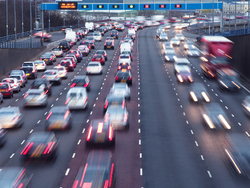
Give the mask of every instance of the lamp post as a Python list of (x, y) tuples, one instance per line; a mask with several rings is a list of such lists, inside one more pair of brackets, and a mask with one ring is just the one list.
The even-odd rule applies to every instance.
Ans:
[(30, 48), (32, 48), (32, 11), (31, 6), (32, 8), (31, 4), (31, 0), (30, 1)]
[(212, 16), (212, 23), (213, 21), (212, 26), (212, 35), (214, 35), (214, 0), (213, 0), (212, 4), (213, 2), (212, 7), (212, 11), (213, 9)]
[(17, 38), (16, 31), (16, 0), (14, 0), (14, 26), (15, 40), (15, 45), (14, 45), (16, 48), (16, 42)]
[(49, 33), (50, 31), (50, 9), (49, 11)]
[(6, 0), (6, 32), (7, 42), (8, 40), (8, 0)]
[(235, 1), (235, 31), (237, 27), (236, 22), (237, 24), (236, 19), (236, 15), (237, 9), (236, 4), (236, 0)]
[(24, 29), (23, 16), (23, 0), (21, 2), (22, 6), (21, 4), (22, 14), (22, 38), (24, 33)]
[(41, 43), (43, 47), (44, 38), (44, 34), (43, 36), (44, 30), (44, 20), (43, 7), (43, 0), (42, 1), (42, 43)]

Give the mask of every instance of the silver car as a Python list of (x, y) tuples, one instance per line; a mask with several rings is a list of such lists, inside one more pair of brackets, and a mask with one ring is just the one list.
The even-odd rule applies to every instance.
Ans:
[(127, 84), (128, 83), (114, 83), (111, 89), (110, 90), (110, 94), (118, 95), (119, 96), (123, 96), (125, 99), (130, 100), (131, 96), (130, 93), (130, 89)]
[(86, 56), (90, 53), (90, 49), (85, 45), (80, 45), (79, 47), (78, 45), (78, 50), (83, 54), (81, 55)]
[(4, 107), (0, 109), (0, 126), (5, 129), (14, 128), (20, 128), (22, 126), (23, 122), (23, 115), (20, 111), (19, 107)]
[(6, 78), (1, 81), (3, 82), (8, 82), (13, 90), (13, 91), (18, 92), (20, 92), (21, 88), (20, 84), (17, 79), (18, 78)]
[(36, 68), (39, 72), (40, 70), (45, 71), (47, 70), (47, 66), (45, 62), (46, 61), (40, 60), (35, 60), (34, 63), (36, 67)]
[(61, 78), (65, 78), (66, 80), (67, 76), (67, 71), (65, 67), (66, 66), (63, 66), (59, 65), (61, 66), (56, 66), (52, 69), (54, 70), (58, 70)]
[(24, 98), (24, 107), (29, 106), (41, 106), (46, 107), (48, 103), (48, 99), (46, 94), (45, 94), (44, 90), (38, 89), (30, 89), (25, 93)]
[(175, 38), (172, 38), (170, 42), (172, 46), (180, 46), (180, 40)]
[(59, 86), (61, 84), (61, 80), (60, 73), (58, 70), (46, 70), (43, 75), (42, 78), (48, 78), (46, 79), (52, 83), (56, 82)]
[(16, 78), (21, 88), (22, 86), (22, 88), (25, 87), (25, 81), (21, 75), (11, 75), (10, 78)]

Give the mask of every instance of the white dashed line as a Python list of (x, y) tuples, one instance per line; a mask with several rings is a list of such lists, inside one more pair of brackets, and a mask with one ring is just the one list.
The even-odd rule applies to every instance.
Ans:
[(77, 144), (78, 146), (80, 144), (81, 140), (79, 140)]
[(56, 98), (56, 100), (57, 102), (59, 98)]
[(85, 131), (85, 128), (83, 128), (82, 133), (86, 132)]
[(67, 176), (70, 170), (70, 168), (68, 168), (65, 173), (65, 176)]
[(144, 169), (140, 168), (140, 173), (141, 177), (143, 174), (143, 170)]
[(202, 156), (201, 154), (201, 159), (204, 160), (203, 154)]
[(140, 158), (142, 158), (142, 153), (140, 153)]
[(186, 120), (186, 124), (189, 124), (188, 120), (187, 122)]
[(87, 119), (86, 123), (90, 122), (89, 121), (89, 119)]
[(21, 145), (23, 145), (25, 141), (24, 139), (21, 143)]
[(31, 134), (33, 132), (33, 128), (29, 133)]
[(225, 106), (226, 109), (229, 109), (227, 108), (229, 107)]
[(210, 172), (211, 171), (207, 171), (208, 174), (211, 179), (212, 177), (212, 176)]
[(241, 126), (241, 124), (242, 123), (238, 122), (238, 125)]
[(140, 119), (139, 118), (138, 123), (140, 123)]
[(51, 109), (54, 105), (53, 103), (51, 106)]
[(42, 121), (40, 120), (38, 120), (37, 123), (38, 124)]
[(46, 115), (48, 113), (46, 112), (43, 114)]
[(14, 101), (17, 102), (19, 100), (17, 99)]
[(75, 156), (75, 153), (73, 153), (72, 158), (76, 157)]
[(198, 147), (199, 146), (197, 141), (195, 141), (196, 146)]
[(138, 133), (141, 133), (141, 131), (139, 127), (138, 129)]
[(10, 156), (10, 159), (11, 157), (12, 159), (15, 154), (14, 153)]
[(141, 140), (139, 138), (139, 145), (141, 145)]
[(195, 133), (191, 130), (190, 129), (191, 134), (193, 134)]

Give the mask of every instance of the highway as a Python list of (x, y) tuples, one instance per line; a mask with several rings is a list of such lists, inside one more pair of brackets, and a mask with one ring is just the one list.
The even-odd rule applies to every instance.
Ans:
[[(162, 43), (155, 39), (155, 34), (157, 27), (149, 27), (137, 32), (133, 51), (132, 74), (133, 84), (131, 88), (131, 100), (126, 104), (129, 112), (130, 126), (129, 131), (116, 131), (116, 144), (114, 148), (103, 148), (112, 150), (115, 165), (116, 179), (116, 188), (166, 188), (178, 187), (193, 188), (249, 187), (249, 180), (241, 179), (233, 176), (225, 162), (223, 151), (223, 146), (227, 134), (231, 132), (250, 133), (249, 118), (243, 113), (241, 102), (249, 94), (244, 88), (238, 93), (221, 92), (218, 88), (217, 83), (204, 77), (199, 66), (200, 58), (188, 58), (192, 65), (192, 72), (194, 76), (194, 82), (199, 82), (204, 84), (213, 101), (219, 103), (225, 110), (233, 125), (231, 130), (225, 131), (209, 130), (202, 122), (200, 111), (203, 105), (191, 104), (188, 98), (188, 89), (190, 85), (177, 83), (172, 63), (165, 63), (161, 45)], [(110, 31), (104, 35), (102, 42), (96, 42), (96, 48), (78, 64), (74, 72), (69, 72), (67, 79), (63, 80), (61, 85), (52, 87), (52, 95), (46, 108), (23, 108), (23, 95), (29, 88), (33, 80), (29, 80), (25, 87), (11, 99), (5, 99), (0, 107), (18, 106), (25, 115), (25, 120), (22, 129), (8, 130), (6, 143), (0, 150), (0, 167), (13, 166), (22, 166), (26, 168), (28, 173), (33, 174), (30, 188), (68, 188), (72, 185), (80, 166), (84, 166), (88, 155), (92, 148), (86, 148), (85, 143), (88, 125), (92, 119), (103, 118), (103, 109), (104, 101), (115, 79), (119, 54), (119, 41), (126, 36), (126, 30), (119, 33), (119, 39), (115, 41), (115, 50), (107, 50), (108, 59), (103, 67), (103, 75), (90, 75), (91, 82), (91, 90), (88, 94), (88, 109), (81, 111), (74, 111), (72, 130), (55, 132), (57, 138), (60, 139), (59, 154), (55, 162), (36, 161), (24, 163), (19, 159), (24, 143), (33, 132), (44, 131), (45, 119), (52, 106), (64, 106), (67, 92), (75, 75), (86, 75), (86, 66), (91, 60), (96, 50), (103, 49), (104, 39), (110, 35)], [(180, 47), (174, 47), (177, 57), (187, 57), (182, 43)], [(167, 32), (169, 40), (182, 31), (176, 31), (172, 29)], [(62, 33), (53, 33), (53, 41), (59, 40), (64, 37)], [(195, 35), (183, 32), (187, 40), (194, 40)], [(54, 66), (63, 59), (57, 58)], [(41, 77), (42, 71), (37, 76)], [(73, 48), (77, 48), (79, 42)], [(48, 65), (48, 69), (54, 67)]]

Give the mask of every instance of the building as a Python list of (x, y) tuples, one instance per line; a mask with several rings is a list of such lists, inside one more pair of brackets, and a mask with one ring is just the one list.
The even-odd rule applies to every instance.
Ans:
[[(228, 14), (235, 13), (235, 2), (229, 3), (223, 2), (223, 12), (224, 14)], [(240, 13), (243, 14), (247, 12), (248, 12), (248, 2), (236, 2), (236, 13)]]

